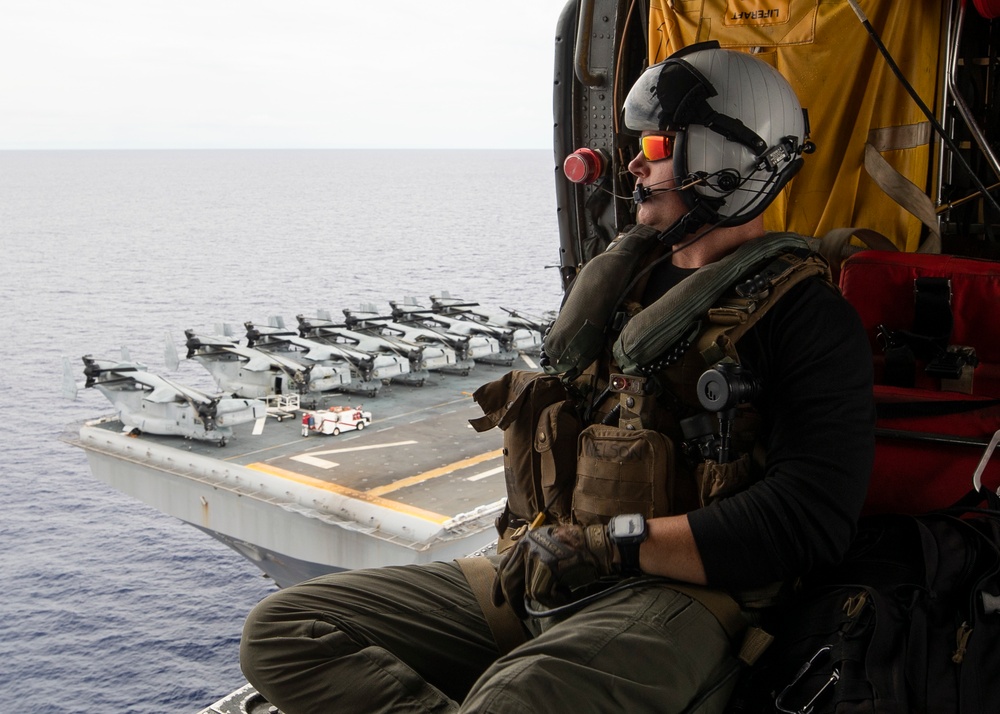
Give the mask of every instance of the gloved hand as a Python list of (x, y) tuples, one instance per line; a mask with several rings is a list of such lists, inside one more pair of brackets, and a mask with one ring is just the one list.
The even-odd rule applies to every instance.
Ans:
[(529, 531), (505, 555), (499, 566), (498, 576), (499, 592), (494, 591), (494, 601), (498, 604), (504, 598), (522, 619), (527, 616), (524, 604), (525, 596), (547, 607), (554, 607), (571, 602), (574, 598), (573, 591), (613, 572), (614, 547), (609, 538), (605, 526), (552, 525), (539, 527)]

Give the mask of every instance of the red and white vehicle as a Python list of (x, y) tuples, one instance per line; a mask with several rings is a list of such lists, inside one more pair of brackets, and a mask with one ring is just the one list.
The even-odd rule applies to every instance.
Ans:
[(371, 411), (363, 411), (361, 407), (339, 406), (334, 406), (326, 410), (305, 411), (303, 418), (303, 426), (310, 432), (317, 432), (325, 434), (339, 435), (342, 431), (361, 430), (371, 423), (372, 419)]

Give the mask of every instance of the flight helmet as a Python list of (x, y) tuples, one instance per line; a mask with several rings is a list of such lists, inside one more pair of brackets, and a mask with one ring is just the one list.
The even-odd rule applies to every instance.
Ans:
[(802, 165), (801, 154), (815, 150), (808, 138), (808, 119), (788, 81), (771, 66), (747, 53), (721, 49), (715, 41), (693, 45), (646, 69), (633, 86), (624, 102), (624, 124), (632, 131), (676, 131), (673, 158), (677, 185), (689, 187), (681, 192), (690, 209), (699, 213), (702, 220), (720, 225), (741, 225), (761, 214)]

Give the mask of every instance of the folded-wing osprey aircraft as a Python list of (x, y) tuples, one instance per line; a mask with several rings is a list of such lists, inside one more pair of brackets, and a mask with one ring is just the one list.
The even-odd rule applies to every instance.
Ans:
[[(86, 354), (82, 359), (84, 364), (85, 386), (96, 388), (113, 404), (125, 431), (135, 431), (215, 442), (223, 447), (232, 435), (232, 426), (266, 418), (265, 404), (254, 399), (229, 398), (223, 395), (211, 395), (150, 372), (140, 362), (100, 360)], [(65, 390), (68, 396), (75, 397), (77, 390), (68, 359), (65, 363)]]
[(300, 314), (296, 316), (299, 336), (324, 344), (348, 350), (354, 350), (376, 356), (376, 360), (381, 359), (406, 360), (407, 369), (390, 378), (394, 381), (414, 385), (422, 385), (428, 376), (427, 371), (448, 362), (442, 359), (444, 354), (441, 350), (424, 344), (411, 344), (377, 335), (353, 330), (342, 324), (335, 323), (327, 311), (321, 310), (318, 317), (306, 317)]
[(346, 362), (338, 367), (317, 363), (305, 364), (285, 356), (243, 346), (225, 336), (201, 336), (190, 330), (185, 330), (187, 358), (196, 360), (207, 369), (222, 391), (246, 398), (265, 398), (269, 396), (294, 393), (306, 398), (317, 399), (325, 393), (344, 387), (351, 382), (350, 370)]
[(457, 338), (449, 339), (439, 333), (392, 322), (392, 316), (380, 315), (372, 309), (366, 308), (356, 311), (344, 309), (346, 329), (380, 338), (398, 345), (400, 349), (423, 348), (423, 366), (426, 370), (458, 373), (466, 373), (475, 365), (465, 353), (464, 341)]
[(509, 348), (517, 352), (536, 353), (540, 352), (543, 335), (555, 315), (547, 319), (528, 316), (518, 311), (500, 307), (504, 315), (493, 315), (474, 309), (479, 307), (479, 302), (469, 302), (450, 296), (447, 292), (437, 296), (429, 296), (432, 304), (431, 310), (436, 314), (470, 323), (476, 327), (467, 329), (476, 329), (509, 341)]
[(295, 331), (285, 330), (281, 318), (271, 318), (269, 326), (258, 326), (251, 322), (245, 322), (247, 346), (272, 354), (277, 354), (307, 364), (317, 364), (339, 369), (348, 364), (352, 375), (351, 384), (343, 386), (345, 391), (376, 394), (384, 380), (395, 378), (410, 371), (409, 359), (393, 353), (368, 352), (351, 346), (326, 343), (300, 336)]

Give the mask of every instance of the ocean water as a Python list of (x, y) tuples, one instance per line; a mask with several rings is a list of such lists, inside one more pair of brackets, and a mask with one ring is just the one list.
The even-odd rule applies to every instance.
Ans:
[[(95, 390), (82, 390), (76, 402), (62, 396), (62, 363), (67, 357), (82, 382), (82, 354), (116, 358), (125, 345), (133, 358), (164, 374), (164, 337), (180, 342), (184, 328), (211, 332), (216, 324), (306, 314), (413, 296), (423, 300), (443, 290), (491, 308), (508, 307), (541, 313), (559, 305), (558, 249), (551, 154), (541, 151), (111, 151), (103, 152), (0, 152), (0, 306), (5, 319), (0, 338), (0, 570), (5, 578), (0, 600), (0, 698), (18, 710), (36, 712), (194, 712), (244, 683), (237, 662), (241, 621), (255, 602), (275, 588), (254, 566), (211, 538), (94, 480), (83, 452), (58, 440), (68, 425), (111, 411), (109, 403)], [(173, 379), (211, 389), (207, 371), (185, 360)]]

